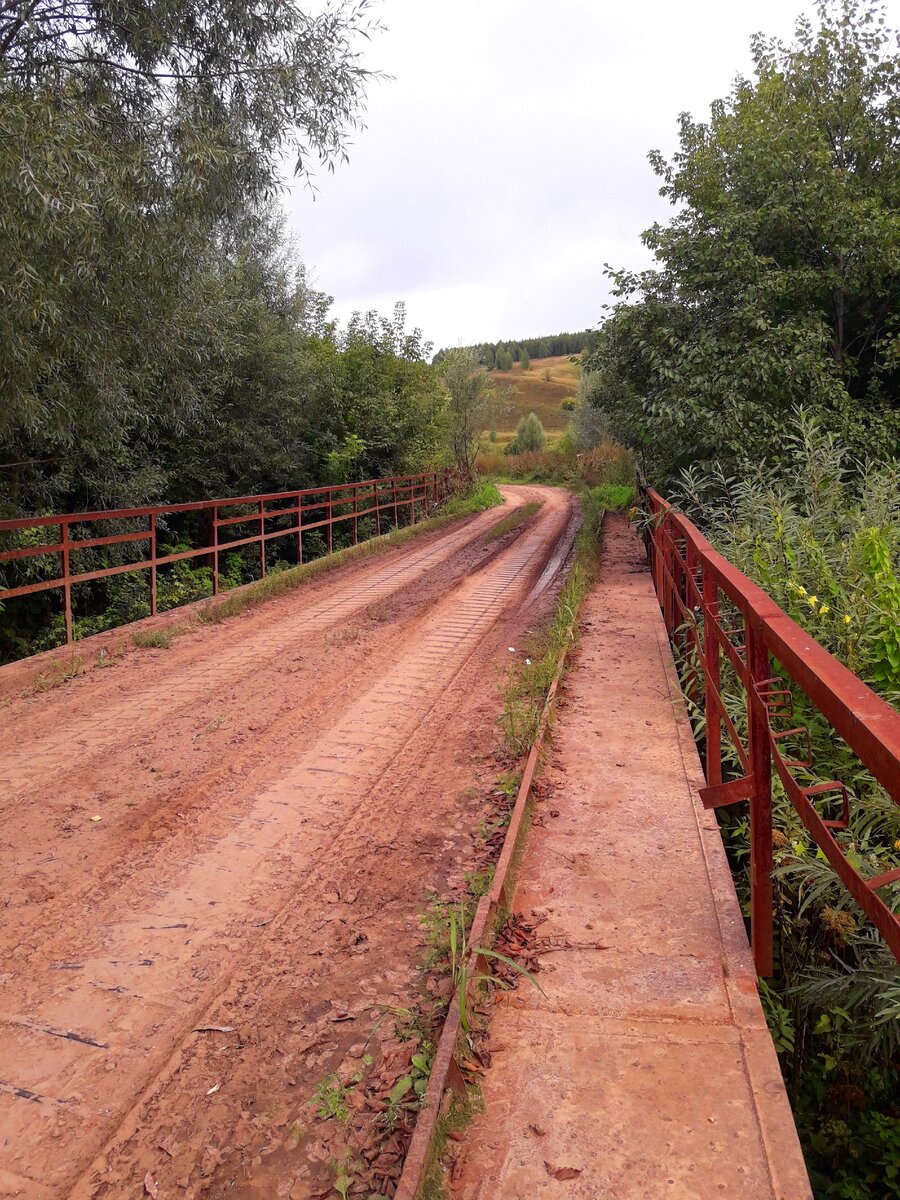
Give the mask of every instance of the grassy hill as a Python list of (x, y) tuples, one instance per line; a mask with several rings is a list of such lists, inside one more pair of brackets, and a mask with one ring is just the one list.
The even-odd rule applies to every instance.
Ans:
[(529, 370), (523, 371), (517, 362), (510, 371), (492, 370), (491, 375), (502, 394), (508, 389), (506, 402), (502, 403), (496, 419), (497, 445), (502, 446), (512, 439), (519, 420), (530, 412), (535, 412), (550, 437), (558, 436), (565, 430), (570, 414), (561, 408), (562, 400), (574, 397), (581, 367), (571, 361), (567, 355), (542, 359), (532, 359)]

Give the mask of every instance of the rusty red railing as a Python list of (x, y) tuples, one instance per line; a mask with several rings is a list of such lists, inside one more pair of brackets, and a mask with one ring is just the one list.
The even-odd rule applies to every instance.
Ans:
[[(151, 616), (157, 613), (157, 569), (184, 560), (205, 557), (211, 566), (213, 595), (219, 591), (221, 553), (256, 544), (259, 548), (259, 576), (266, 575), (266, 546), (280, 537), (293, 539), (293, 561), (303, 563), (303, 535), (317, 529), (324, 529), (328, 552), (333, 550), (333, 527), (349, 522), (354, 545), (359, 539), (359, 520), (373, 516), (375, 536), (381, 534), (383, 518), (397, 527), (402, 511), (412, 523), (443, 497), (449, 481), (445, 472), (434, 471), (415, 475), (384, 478), (318, 488), (182, 503), (35, 517), (0, 521), (0, 534), (59, 528), (58, 540), (0, 549), (0, 563), (20, 561), (51, 555), (59, 556), (61, 574), (0, 590), (0, 602), (53, 589), (62, 589), (67, 644), (73, 641), (72, 587), (123, 573), (149, 571), (149, 599)], [(172, 553), (158, 554), (159, 517), (189, 513), (198, 514), (207, 534), (204, 544)], [(73, 555), (93, 548), (149, 542), (147, 558), (92, 570), (72, 571)], [(90, 537), (72, 537), (72, 527), (121, 522), (146, 522), (146, 527)], [(241, 534), (224, 541), (221, 530)], [(241, 507), (251, 512), (233, 512)]]
[[(706, 718), (706, 786), (700, 794), (707, 809), (750, 800), (751, 944), (759, 975), (771, 975), (773, 964), (773, 890), (772, 765), (790, 803), (844, 886), (900, 960), (900, 920), (878, 892), (900, 878), (900, 867), (866, 879), (850, 862), (837, 835), (849, 825), (851, 796), (842, 781), (831, 779), (802, 784), (794, 777), (797, 770), (813, 771), (810, 731), (794, 720), (793, 684), (797, 686), (896, 803), (900, 803), (900, 714), (804, 631), (763, 591), (713, 548), (691, 521), (651, 489), (641, 489), (650, 516), (647, 538), (654, 584), (669, 635), (677, 647), (687, 652), (685, 686), (704, 707)], [(723, 654), (742, 686), (746, 705), (746, 746), (724, 704), (720, 678)], [(723, 782), (722, 729), (733, 746), (742, 775)], [(836, 813), (825, 817), (817, 806)]]

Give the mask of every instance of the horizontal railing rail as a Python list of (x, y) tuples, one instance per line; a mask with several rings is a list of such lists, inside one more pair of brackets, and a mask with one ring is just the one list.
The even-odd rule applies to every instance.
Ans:
[[(58, 555), (59, 569), (57, 574), (0, 590), (0, 602), (55, 589), (62, 590), (67, 645), (74, 641), (72, 587), (126, 573), (148, 571), (150, 615), (157, 614), (157, 572), (160, 567), (190, 559), (205, 558), (211, 567), (213, 595), (219, 594), (221, 553), (257, 544), (260, 578), (266, 575), (266, 545), (286, 537), (293, 541), (293, 562), (303, 563), (303, 535), (322, 529), (329, 553), (333, 551), (334, 526), (349, 524), (353, 545), (359, 541), (360, 520), (373, 517), (375, 536), (381, 535), (383, 519), (397, 528), (402, 511), (411, 524), (445, 496), (450, 479), (446, 472), (434, 471), (414, 475), (398, 476), (299, 490), (180, 503), (0, 520), (0, 535), (58, 529), (56, 539), (0, 550), (0, 565)], [(202, 544), (174, 552), (159, 554), (159, 518), (191, 513), (199, 515), (206, 535)], [(138, 560), (89, 570), (73, 570), (73, 555), (99, 547), (135, 545), (148, 544), (147, 555)], [(73, 536), (73, 527), (121, 522), (146, 523), (145, 527), (97, 536)]]
[[(813, 771), (812, 739), (806, 726), (794, 720), (793, 684), (797, 686), (895, 802), (900, 804), (900, 715), (786, 614), (772, 598), (717, 552), (692, 522), (653, 490), (641, 489), (649, 518), (646, 537), (654, 584), (670, 639), (685, 654), (685, 689), (705, 710), (706, 787), (700, 793), (706, 808), (750, 801), (751, 941), (759, 975), (771, 975), (773, 966), (773, 882), (772, 766), (792, 807), (852, 897), (900, 961), (900, 920), (878, 892), (900, 879), (900, 867), (867, 879), (849, 859), (839, 837), (850, 821), (850, 793), (839, 779), (800, 783), (795, 774)], [(741, 737), (723, 699), (721, 672), (724, 657), (743, 688), (746, 722), (746, 743)], [(742, 771), (739, 777), (723, 782), (722, 733), (724, 729)], [(820, 813), (819, 806), (838, 811), (830, 818)]]

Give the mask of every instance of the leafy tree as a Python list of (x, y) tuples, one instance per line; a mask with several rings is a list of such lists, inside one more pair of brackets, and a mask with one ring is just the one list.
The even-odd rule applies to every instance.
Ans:
[(680, 150), (669, 164), (656, 152), (650, 159), (678, 213), (666, 226), (656, 225), (643, 236), (660, 264), (649, 272), (612, 272), (620, 301), (603, 327), (600, 344), (586, 364), (599, 376), (598, 400), (619, 435), (641, 450), (647, 468), (662, 478), (689, 461), (725, 459), (740, 465), (781, 454), (795, 405), (802, 402), (855, 453), (878, 453), (900, 441), (900, 408), (896, 399), (900, 375), (900, 154), (900, 62), (879, 8), (859, 0), (820, 3), (818, 28), (801, 19), (792, 48), (760, 36), (754, 39), (755, 78), (738, 80), (728, 101), (714, 103), (708, 125), (681, 117)]
[[(607, 416), (597, 404), (599, 378), (595, 372), (582, 371), (578, 383), (577, 394), (572, 411), (568, 429), (576, 450), (582, 452), (594, 449), (609, 433)], [(563, 407), (568, 403), (564, 400)]]
[(6, 86), (27, 95), (51, 95), (62, 85), (91, 105), (99, 103), (112, 123), (111, 133), (130, 139), (141, 132), (164, 151), (156, 165), (177, 166), (198, 195), (249, 188), (256, 194), (276, 181), (279, 154), (288, 145), (302, 171), (311, 155), (325, 162), (344, 152), (346, 128), (359, 123), (362, 85), (370, 73), (361, 66), (353, 40), (372, 31), (368, 0), (345, 0), (318, 13), (305, 12), (294, 0), (239, 0), (211, 8), (194, 0), (139, 3), (110, 0), (9, 0), (0, 9), (0, 70)]
[(513, 454), (524, 453), (543, 450), (546, 446), (547, 438), (541, 422), (533, 411), (519, 421), (514, 440), (510, 443), (509, 452)]
[(522, 371), (529, 371), (531, 363), (530, 357), (526, 348), (522, 347), (520, 351), (519, 359)]
[(316, 156), (329, 160), (343, 151), (346, 132), (359, 122), (365, 78), (352, 44), (366, 29), (366, 2), (310, 17), (295, 5), (241, 1), (214, 11), (184, 0), (151, 5), (10, 0), (0, 7), (0, 388), (0, 506), (15, 512), (41, 507), (100, 506), (154, 498), (167, 486), (158, 446), (197, 428), (255, 315), (287, 324), (299, 317), (281, 310), (257, 271), (250, 294), (234, 295), (235, 279), (252, 280), (242, 261), (262, 248), (263, 258), (282, 237), (268, 210), (284, 152), (292, 151), (301, 173)]
[(441, 364), (442, 378), (447, 395), (447, 419), (450, 450), (454, 461), (458, 468), (470, 475), (474, 472), (475, 459), (480, 439), (491, 418), (494, 399), (494, 389), (490, 378), (480, 366), (474, 353), (465, 349), (454, 349), (446, 352)]

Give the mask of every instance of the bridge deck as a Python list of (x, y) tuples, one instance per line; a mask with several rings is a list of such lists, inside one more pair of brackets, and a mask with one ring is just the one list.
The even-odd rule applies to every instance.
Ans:
[(593, 1197), (614, 1200), (806, 1200), (810, 1191), (795, 1128), (757, 993), (749, 949), (714, 814), (704, 811), (697, 794), (702, 772), (685, 714), (665, 633), (639, 543), (622, 520), (607, 525), (601, 581), (585, 606), (582, 646), (567, 681), (555, 732), (550, 797), (531, 836), (521, 869), (516, 909), (539, 916), (543, 995), (524, 982), (492, 1019), (493, 1064), (484, 1081), (486, 1111), (471, 1125), (453, 1186), (453, 1196), (476, 1200), (492, 1197)]

